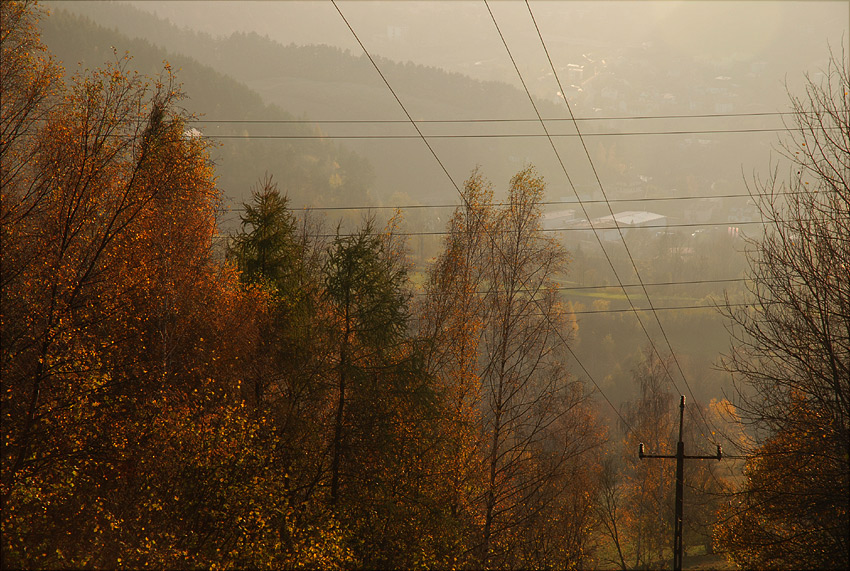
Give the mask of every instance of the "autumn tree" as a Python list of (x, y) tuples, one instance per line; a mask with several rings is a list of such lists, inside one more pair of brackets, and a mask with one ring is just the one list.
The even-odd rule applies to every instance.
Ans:
[[(174, 136), (174, 130), (164, 126), (161, 113), (170, 95), (164, 92), (153, 96), (154, 111), (147, 118), (135, 116), (147, 97), (146, 88), (117, 69), (83, 80), (63, 98), (62, 105), (28, 138), (35, 149), (22, 174), (3, 188), (3, 234), (4, 378), (9, 416), (14, 420), (6, 424), (5, 484), (15, 483), (33, 453), (32, 446), (40, 429), (49, 426), (40, 421), (39, 409), (51, 404), (52, 381), (65, 377), (66, 368), (104, 372), (98, 357), (86, 350), (84, 342), (109, 323), (101, 317), (120, 315), (139, 291), (140, 281), (148, 278), (128, 271), (121, 264), (142, 253), (126, 251), (135, 232), (144, 232), (143, 220), (155, 206), (156, 190), (147, 183), (158, 169), (155, 138)], [(161, 320), (159, 334), (168, 335)], [(183, 145), (178, 126), (177, 145)]]
[(623, 424), (621, 428), (626, 434), (624, 440), (622, 485), (624, 506), (619, 523), (626, 540), (618, 545), (618, 551), (628, 553), (618, 561), (623, 568), (652, 566), (663, 560), (665, 553), (669, 553), (672, 541), (675, 486), (675, 468), (670, 461), (641, 461), (637, 457), (638, 444), (644, 442), (654, 454), (675, 454), (677, 430), (676, 395), (666, 389), (667, 379), (665, 368), (672, 365), (670, 358), (665, 364), (652, 350), (648, 350), (644, 359), (633, 371), (633, 380), (637, 389), (637, 398), (623, 405)]
[(462, 205), (457, 209), (448, 224), (444, 250), (437, 258), (429, 274), (426, 289), (427, 295), (420, 307), (419, 336), (424, 340), (426, 365), (439, 390), (443, 420), (441, 426), (443, 445), (438, 449), (434, 464), (437, 486), (442, 486), (446, 504), (451, 516), (444, 533), (453, 536), (455, 547), (452, 565), (476, 565), (474, 550), (480, 527), (479, 500), (483, 493), (485, 478), (481, 466), (482, 430), (481, 388), (478, 373), (478, 348), (483, 326), (483, 298), (477, 293), (483, 289), (483, 274), (481, 270), (486, 264), (487, 242), (494, 214), (492, 189), (477, 172), (464, 184)]
[[(637, 396), (623, 404), (620, 417), (620, 427), (623, 437), (619, 444), (611, 447), (610, 454), (603, 463), (596, 510), (600, 527), (614, 556), (608, 559), (622, 569), (655, 567), (670, 555), (672, 545), (676, 469), (673, 460), (641, 460), (638, 455), (639, 444), (644, 443), (648, 453), (675, 456), (679, 421), (677, 402), (679, 397), (668, 387), (669, 372), (673, 366), (672, 358), (661, 359), (652, 347), (648, 347), (632, 373)], [(717, 474), (717, 463), (691, 461), (684, 464), (684, 543), (686, 548), (699, 546), (711, 550), (711, 530), (724, 480)], [(698, 402), (690, 402), (686, 405), (682, 437), (688, 454), (710, 453), (710, 442), (705, 433), (707, 411)]]
[(751, 304), (743, 310), (728, 309), (734, 346), (723, 362), (736, 380), (738, 411), (755, 444), (743, 450), (748, 456), (746, 480), (739, 494), (732, 498), (717, 532), (718, 540), (736, 562), (746, 566), (784, 568), (846, 568), (850, 559), (850, 521), (847, 510), (850, 493), (850, 270), (850, 124), (850, 73), (846, 54), (832, 57), (820, 80), (808, 79), (803, 97), (791, 96), (793, 114), (787, 138), (779, 150), (789, 166), (788, 175), (781, 175), (778, 167), (765, 179), (756, 179), (752, 187), (766, 227), (764, 236), (749, 241), (749, 281)]
[(528, 565), (522, 560), (512, 562), (513, 543), (529, 537), (526, 533), (515, 539), (510, 536), (521, 529), (521, 523), (533, 519), (553, 499), (545, 485), (558, 480), (568, 457), (581, 452), (569, 446), (571, 434), (558, 432), (559, 420), (586, 397), (580, 385), (570, 381), (564, 367), (563, 350), (564, 336), (568, 334), (566, 310), (559, 302), (553, 277), (565, 271), (566, 255), (556, 242), (540, 233), (540, 204), (544, 189), (542, 181), (530, 168), (512, 178), (508, 194), (508, 204), (495, 218), (488, 246), (489, 263), (484, 269), (484, 327), (479, 350), (479, 376), (483, 387), (484, 451), (486, 474), (481, 560), (486, 565)]
[(411, 291), (404, 245), (397, 231), (397, 218), (390, 221), (384, 232), (376, 232), (373, 219), (367, 219), (354, 235), (338, 235), (328, 249), (323, 271), (328, 335), (327, 357), (331, 357), (332, 368), (328, 384), (331, 407), (326, 429), (329, 436), (327, 475), (324, 482), (328, 507), (351, 528), (359, 561), (368, 567), (394, 568), (434, 562), (443, 542), (430, 514), (442, 508), (432, 498), (430, 475), (422, 467), (422, 457), (432, 447), (434, 425), (440, 421), (433, 388), (421, 357), (421, 352), (409, 329)]
[[(297, 220), (286, 207), (286, 201), (268, 177), (257, 187), (230, 252), (248, 289), (267, 293), (269, 312), (260, 324), (262, 349), (248, 364), (254, 388), (246, 393), (246, 401), (255, 403), (256, 415), (266, 419), (267, 459), (284, 478), (283, 503), (292, 511), (287, 522), (287, 537), (302, 537), (323, 526), (340, 526), (336, 544), (359, 564), (373, 568), (446, 565), (452, 551), (443, 526), (448, 520), (439, 479), (433, 473), (437, 427), (443, 422), (434, 388), (424, 366), (419, 340), (411, 336), (409, 320), (411, 293), (404, 240), (397, 230), (398, 218), (393, 218), (381, 232), (370, 218), (352, 235), (338, 234), (329, 245), (307, 230), (307, 219)], [(300, 556), (286, 541), (285, 548), (297, 562)]]
[[(42, 43), (36, 29), (40, 11), (30, 2), (6, 2), (0, 16), (0, 44), (2, 48), (0, 68), (0, 83), (3, 93), (0, 106), (0, 186), (5, 189), (18, 184), (23, 185), (28, 163), (38, 148), (28, 140), (56, 103), (60, 84), (61, 69), (55, 64)], [(8, 205), (1, 213), (5, 216), (12, 214)]]
[(583, 416), (587, 397), (580, 384), (569, 378), (564, 366), (563, 347), (571, 331), (567, 309), (559, 302), (553, 277), (565, 271), (567, 258), (561, 246), (540, 232), (540, 204), (545, 186), (532, 168), (524, 169), (512, 179), (505, 208), (494, 208), (490, 186), (477, 171), (464, 185), (464, 203), (452, 219), (444, 253), (438, 258), (431, 276), (424, 325), (435, 337), (452, 341), (430, 355), (430, 365), (447, 390), (452, 422), (464, 439), (454, 444), (456, 479), (466, 493), (454, 499), (455, 509), (469, 510), (470, 555), (477, 566), (567, 566), (581, 560), (582, 533), (571, 539), (577, 548), (572, 554), (550, 549), (546, 544), (555, 530), (545, 525), (563, 518), (562, 525), (555, 525), (563, 534), (571, 517), (583, 512), (574, 505), (567, 506), (568, 480), (581, 473), (572, 462), (599, 443), (593, 421)]
[(266, 522), (277, 512), (278, 482), (269, 478), (255, 436), (258, 423), (245, 417), (239, 396), (241, 356), (252, 352), (257, 333), (253, 318), (261, 301), (244, 294), (233, 272), (215, 262), (210, 252), (218, 203), (206, 139), (187, 135), (186, 118), (176, 107), (180, 96), (167, 71), (160, 80), (148, 80), (130, 71), (125, 58), (101, 70), (78, 74), (69, 85), (39, 82), (49, 74), (32, 28), (36, 14), (29, 5), (2, 2), (3, 152), (2, 221), (2, 404), (3, 426), (2, 483), (3, 566), (97, 567), (206, 565), (217, 559), (247, 564), (269, 544)]
[[(391, 227), (383, 233), (368, 224), (353, 236), (339, 236), (328, 248), (303, 221), (296, 221), (270, 179), (260, 182), (234, 247), (235, 268), (211, 255), (218, 199), (206, 138), (189, 133), (168, 68), (158, 81), (133, 73), (126, 57), (101, 69), (78, 73), (69, 84), (23, 80), (3, 66), (2, 309), (2, 566), (85, 567), (332, 567), (360, 565), (372, 567), (452, 566), (460, 532), (444, 533), (456, 520), (446, 499), (452, 486), (436, 468), (443, 457), (442, 388), (433, 384), (420, 346), (408, 327), (410, 292), (403, 243)], [(4, 2), (3, 64), (41, 72), (35, 34), (5, 32), (32, 22), (28, 5)]]

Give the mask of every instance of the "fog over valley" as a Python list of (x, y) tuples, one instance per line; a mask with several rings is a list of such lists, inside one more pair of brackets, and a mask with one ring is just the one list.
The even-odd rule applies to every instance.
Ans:
[[(162, 59), (170, 60), (189, 98), (183, 103), (201, 119), (194, 127), (222, 144), (215, 157), (226, 206), (238, 209), (258, 177), (269, 172), (279, 181), (294, 207), (356, 207), (350, 211), (322, 211), (332, 225), (341, 219), (355, 225), (368, 207), (434, 206), (404, 209), (411, 253), (422, 263), (437, 254), (445, 224), (459, 200), (457, 189), (476, 166), (494, 183), (499, 200), (510, 177), (525, 164), (533, 164), (546, 181), (545, 209), (553, 220), (547, 225), (574, 257), (564, 285), (596, 287), (618, 283), (586, 221), (602, 219), (612, 213), (645, 211), (659, 216), (626, 236), (644, 283), (738, 279), (743, 268), (743, 236), (761, 232), (760, 217), (746, 190), (745, 178), (770, 170), (788, 106), (788, 94), (801, 86), (805, 73), (817, 78), (833, 51), (847, 44), (848, 5), (838, 2), (532, 2), (534, 20), (524, 2), (341, 2), (340, 7), (356, 38), (330, 2), (142, 2), (122, 3), (84, 2), (47, 3), (56, 13), (82, 14), (92, 23), (120, 32), (96, 47), (89, 32), (85, 47), (53, 40), (48, 19), (46, 40), (67, 63), (83, 59), (89, 67), (109, 58), (110, 47), (133, 54), (133, 65), (155, 69)], [(698, 398), (720, 398), (723, 381), (712, 368), (717, 355), (728, 344), (721, 320), (709, 309), (659, 312), (661, 322), (676, 331), (673, 350), (701, 353), (690, 371)], [(579, 332), (579, 354), (599, 379), (626, 378), (648, 340), (636, 323), (637, 331), (609, 350), (630, 356), (611, 372), (612, 358), (598, 354), (622, 328), (618, 327), (586, 346)], [(655, 307), (709, 305), (740, 284), (725, 280), (714, 284), (659, 286), (649, 290)], [(193, 89), (199, 63), (241, 83), (262, 99), (243, 105), (204, 93), (210, 86)], [(630, 308), (625, 297), (592, 289), (564, 292), (580, 311)], [(603, 237), (622, 284), (641, 283), (617, 236), (609, 228)], [(300, 162), (321, 146), (320, 172), (305, 172), (291, 182), (286, 156)], [(133, 38), (160, 50), (146, 57), (134, 48)], [(600, 316), (582, 312), (578, 321), (592, 330)], [(236, 209), (222, 216), (224, 229), (239, 223)], [(640, 307), (649, 307), (642, 290), (630, 290)], [(377, 63), (387, 84), (367, 59), (358, 39)], [(325, 176), (321, 193), (310, 183)], [(649, 336), (661, 333), (648, 319)], [(558, 94), (563, 87), (570, 110)], [(419, 137), (424, 136), (440, 163)], [(603, 314), (607, 330), (613, 317)], [(634, 323), (633, 315), (615, 316)]]
[[(4, 418), (12, 419), (4, 459), (4, 529), (22, 530), (5, 544), (3, 566), (36, 561), (55, 567), (185, 566), (400, 568), (668, 568), (721, 568), (843, 568), (848, 551), (846, 500), (848, 420), (848, 204), (850, 3), (843, 1), (318, 0), (296, 1), (64, 1), (4, 2), (3, 71), (3, 329)], [(814, 458), (842, 493), (818, 496), (805, 459)], [(685, 501), (668, 457), (684, 461), (689, 453)], [(76, 545), (64, 526), (79, 513), (87, 521)], [(807, 490), (799, 506), (783, 486)]]

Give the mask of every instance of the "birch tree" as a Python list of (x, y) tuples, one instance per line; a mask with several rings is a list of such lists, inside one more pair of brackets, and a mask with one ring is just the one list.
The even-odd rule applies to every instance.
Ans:
[(820, 79), (808, 78), (803, 96), (791, 96), (792, 114), (788, 136), (779, 149), (789, 168), (785, 175), (775, 169), (767, 178), (755, 180), (753, 190), (767, 230), (764, 236), (749, 241), (750, 307), (727, 311), (734, 342), (723, 363), (736, 380), (736, 407), (755, 442), (742, 450), (749, 456), (744, 487), (733, 497), (717, 533), (719, 542), (743, 566), (790, 568), (845, 568), (850, 560), (850, 318), (850, 92), (850, 67), (846, 54), (833, 54)]

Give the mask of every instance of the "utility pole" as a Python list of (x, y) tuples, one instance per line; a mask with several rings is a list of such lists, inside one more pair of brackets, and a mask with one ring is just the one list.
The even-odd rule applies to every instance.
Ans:
[(685, 406), (685, 396), (681, 395), (680, 410), (679, 434), (676, 455), (652, 455), (644, 453), (644, 443), (639, 443), (639, 458), (657, 458), (676, 459), (676, 491), (673, 552), (674, 556), (673, 563), (674, 571), (682, 571), (683, 563), (683, 476), (685, 459), (713, 459), (720, 460), (722, 456), (721, 446), (717, 444), (717, 454), (712, 456), (690, 456), (684, 454), (683, 429), (683, 418)]

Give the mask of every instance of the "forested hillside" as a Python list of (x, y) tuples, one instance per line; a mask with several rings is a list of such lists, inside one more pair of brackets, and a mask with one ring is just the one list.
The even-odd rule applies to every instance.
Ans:
[[(510, 204), (493, 203), (493, 190), (481, 174), (469, 178), (438, 262), (427, 279), (425, 299), (414, 299), (405, 242), (396, 225), (365, 220), (356, 232), (328, 237), (307, 218), (296, 218), (270, 176), (256, 184), (225, 262), (213, 255), (218, 199), (210, 141), (193, 135), (168, 69), (155, 79), (130, 71), (125, 59), (65, 79), (38, 38), (37, 9), (28, 3), (2, 3), (2, 193), (2, 504), (2, 568), (183, 568), (216, 567), (257, 568), (570, 567), (593, 561), (593, 487), (605, 436), (587, 386), (567, 372), (564, 360), (571, 314), (557, 297), (554, 278), (568, 261), (563, 247), (540, 232), (544, 183), (531, 166), (516, 174), (506, 189)], [(477, 294), (486, 283), (500, 283), (483, 297)]]
[[(267, 105), (259, 94), (227, 75), (192, 58), (166, 49), (143, 39), (131, 39), (116, 31), (99, 26), (86, 18), (74, 15), (61, 9), (56, 9), (40, 22), (44, 40), (57, 59), (64, 64), (66, 73), (72, 75), (80, 69), (94, 69), (108, 63), (114, 63), (126, 54), (131, 56), (125, 67), (149, 76), (158, 76), (166, 64), (170, 67), (180, 88), (188, 95), (180, 104), (199, 118), (211, 117), (247, 120), (288, 120), (294, 117), (276, 105)], [(295, 204), (308, 204), (314, 206), (334, 206), (372, 201), (373, 170), (366, 160), (351, 150), (328, 140), (276, 141), (270, 145), (268, 141), (228, 140), (212, 148), (211, 153), (217, 167), (218, 185), (222, 190), (226, 206), (238, 206), (250, 196), (250, 189), (259, 173), (273, 173), (284, 182), (284, 189)], [(316, 130), (307, 126), (293, 126), (292, 133), (310, 136), (316, 134)], [(193, 125), (204, 134), (207, 130), (203, 124)], [(230, 216), (225, 220), (233, 223), (237, 218)]]
[[(255, 34), (237, 33), (227, 37), (216, 37), (177, 27), (126, 4), (76, 2), (55, 4), (56, 11), (69, 10), (83, 14), (132, 38), (139, 38), (177, 54), (188, 56), (247, 85), (270, 103), (299, 119), (324, 120), (400, 120), (402, 125), (393, 127), (389, 133), (409, 136), (417, 133), (404, 123), (406, 118), (359, 47), (357, 52), (321, 45), (302, 46), (284, 45)], [(379, 59), (379, 64), (415, 120), (523, 118), (530, 108), (527, 97), (520, 89), (498, 82), (484, 82), (434, 68)], [(368, 160), (377, 176), (369, 186), (375, 195), (363, 197), (348, 191), (346, 204), (407, 204), (456, 201), (456, 190), (443, 178), (436, 177), (439, 170), (434, 161), (422, 153), (422, 142), (415, 140), (344, 140), (345, 146)], [(465, 178), (476, 164), (481, 164), (495, 180), (506, 180), (528, 160), (527, 140), (493, 139), (454, 139), (435, 142), (447, 158), (450, 170), (457, 180)], [(294, 136), (304, 132), (295, 125), (206, 125), (208, 135)], [(387, 131), (388, 127), (379, 131), (347, 128), (337, 125), (321, 125), (322, 132), (332, 135), (372, 135)], [(253, 119), (237, 109), (208, 109), (205, 118), (211, 120)], [(544, 117), (566, 117), (566, 109), (549, 101), (537, 101)], [(263, 140), (266, 147), (297, 145), (308, 149), (316, 141)], [(245, 148), (249, 141), (227, 139), (225, 144)], [(426, 134), (445, 134), (445, 125), (430, 127)], [(320, 205), (313, 201), (302, 202), (293, 195), (295, 205)], [(278, 115), (269, 115), (262, 119), (275, 119)]]
[[(845, 569), (850, 561), (850, 241), (850, 62), (837, 54), (800, 97), (792, 96), (784, 149), (793, 168), (786, 179), (778, 169), (749, 183), (765, 231), (746, 238), (746, 258), (732, 256), (744, 242), (737, 232), (639, 228), (618, 238), (630, 250), (588, 254), (586, 238), (568, 242), (547, 226), (547, 182), (535, 166), (467, 169), (444, 216), (430, 218), (435, 255), (425, 261), (400, 212), (386, 220), (360, 213), (334, 225), (294, 204), (335, 205), (377, 199), (365, 158), (316, 134), (243, 84), (190, 58), (58, 12), (48, 17), (36, 2), (0, 2), (0, 417), (2, 421), (0, 568), (638, 569), (707, 565), (726, 568)], [(365, 62), (336, 49), (292, 47), (272, 77), (243, 66), (256, 83), (284, 78), (328, 86), (340, 77), (353, 104), (377, 93), (354, 71)], [(279, 119), (306, 139), (237, 140), (220, 145), (193, 113)], [(265, 53), (284, 49), (254, 35), (237, 35), (218, 40), (196, 36), (190, 43), (234, 47), (219, 63), (236, 74), (241, 58), (275, 66)], [(432, 70), (382, 62), (393, 73), (440, 83), (450, 76)], [(222, 239), (221, 202), (239, 199), (239, 217)], [(434, 182), (408, 173), (394, 200)], [(443, 113), (452, 97), (435, 90), (424, 98)], [(732, 376), (728, 398), (716, 398), (716, 375)], [(606, 273), (630, 262), (637, 284)], [(450, 75), (458, 92), (475, 95), (475, 84)], [(156, 20), (140, 17), (139, 27), (169, 36)], [(649, 308), (627, 299), (628, 289), (643, 289)], [(705, 372), (698, 359), (718, 356), (719, 371)], [(724, 300), (716, 296), (718, 283), (733, 282)], [(607, 227), (570, 227), (586, 237)], [(312, 70), (307, 60), (346, 69)]]
[[(216, 37), (180, 28), (131, 6), (113, 2), (55, 3), (42, 23), (46, 43), (71, 70), (77, 60), (92, 68), (116, 57), (102, 46), (113, 46), (132, 55), (130, 66), (155, 75), (167, 59), (188, 96), (181, 104), (207, 122), (192, 124), (209, 137), (224, 136), (212, 153), (225, 207), (240, 209), (257, 177), (272, 174), (292, 207), (394, 205), (458, 202), (457, 193), (419, 139), (331, 140), (274, 137), (313, 137), (323, 134), (414, 134), (408, 124), (371, 126), (288, 123), (294, 119), (401, 119), (405, 118), (365, 56), (329, 46), (285, 46), (254, 34), (237, 33), (227, 37)], [(415, 118), (518, 118), (528, 102), (524, 93), (503, 83), (478, 81), (437, 69), (379, 59), (380, 65)], [(720, 233), (710, 231), (695, 239), (688, 233), (672, 236), (662, 245), (650, 235), (634, 246), (639, 266), (650, 282), (740, 276), (744, 261), (736, 251), (741, 245)], [(573, 343), (586, 355), (588, 372), (614, 394), (617, 405), (633, 395), (632, 370), (640, 361), (646, 334), (630, 314), (597, 313), (584, 315)], [(665, 314), (667, 326), (681, 334), (681, 359), (698, 398), (711, 399), (729, 379), (712, 366), (728, 341), (718, 313), (710, 309)], [(493, 181), (506, 181), (525, 164), (535, 139), (432, 139), (432, 143), (459, 184), (477, 164)], [(420, 233), (407, 244), (417, 260), (419, 276), (440, 247), (440, 235), (452, 210), (409, 209), (404, 213), (405, 230)], [(560, 235), (575, 260), (568, 273), (560, 278), (564, 286), (614, 284), (606, 260), (569, 232)], [(564, 293), (577, 312), (628, 309), (624, 294), (615, 287), (611, 292), (596, 289)], [(665, 288), (656, 293), (656, 303), (672, 306), (711, 305), (725, 293), (737, 295), (735, 283), (724, 283), (699, 293)], [(363, 211), (333, 211), (330, 217), (353, 229)], [(222, 216), (224, 232), (235, 230), (241, 209)], [(539, 100), (541, 113), (548, 117), (562, 116), (566, 110)], [(426, 133), (448, 133), (446, 125), (422, 125)], [(601, 154), (625, 170), (614, 148)], [(562, 186), (561, 190), (549, 189), (548, 201), (570, 192)], [(615, 251), (616, 267), (628, 267), (630, 261)], [(497, 129), (484, 125), (475, 132), (490, 133)], [(655, 203), (654, 209), (672, 208), (669, 203)], [(691, 249), (693, 256), (680, 256), (674, 252)], [(602, 205), (589, 205), (590, 210), (603, 213)], [(245, 123), (220, 122), (239, 119)]]

